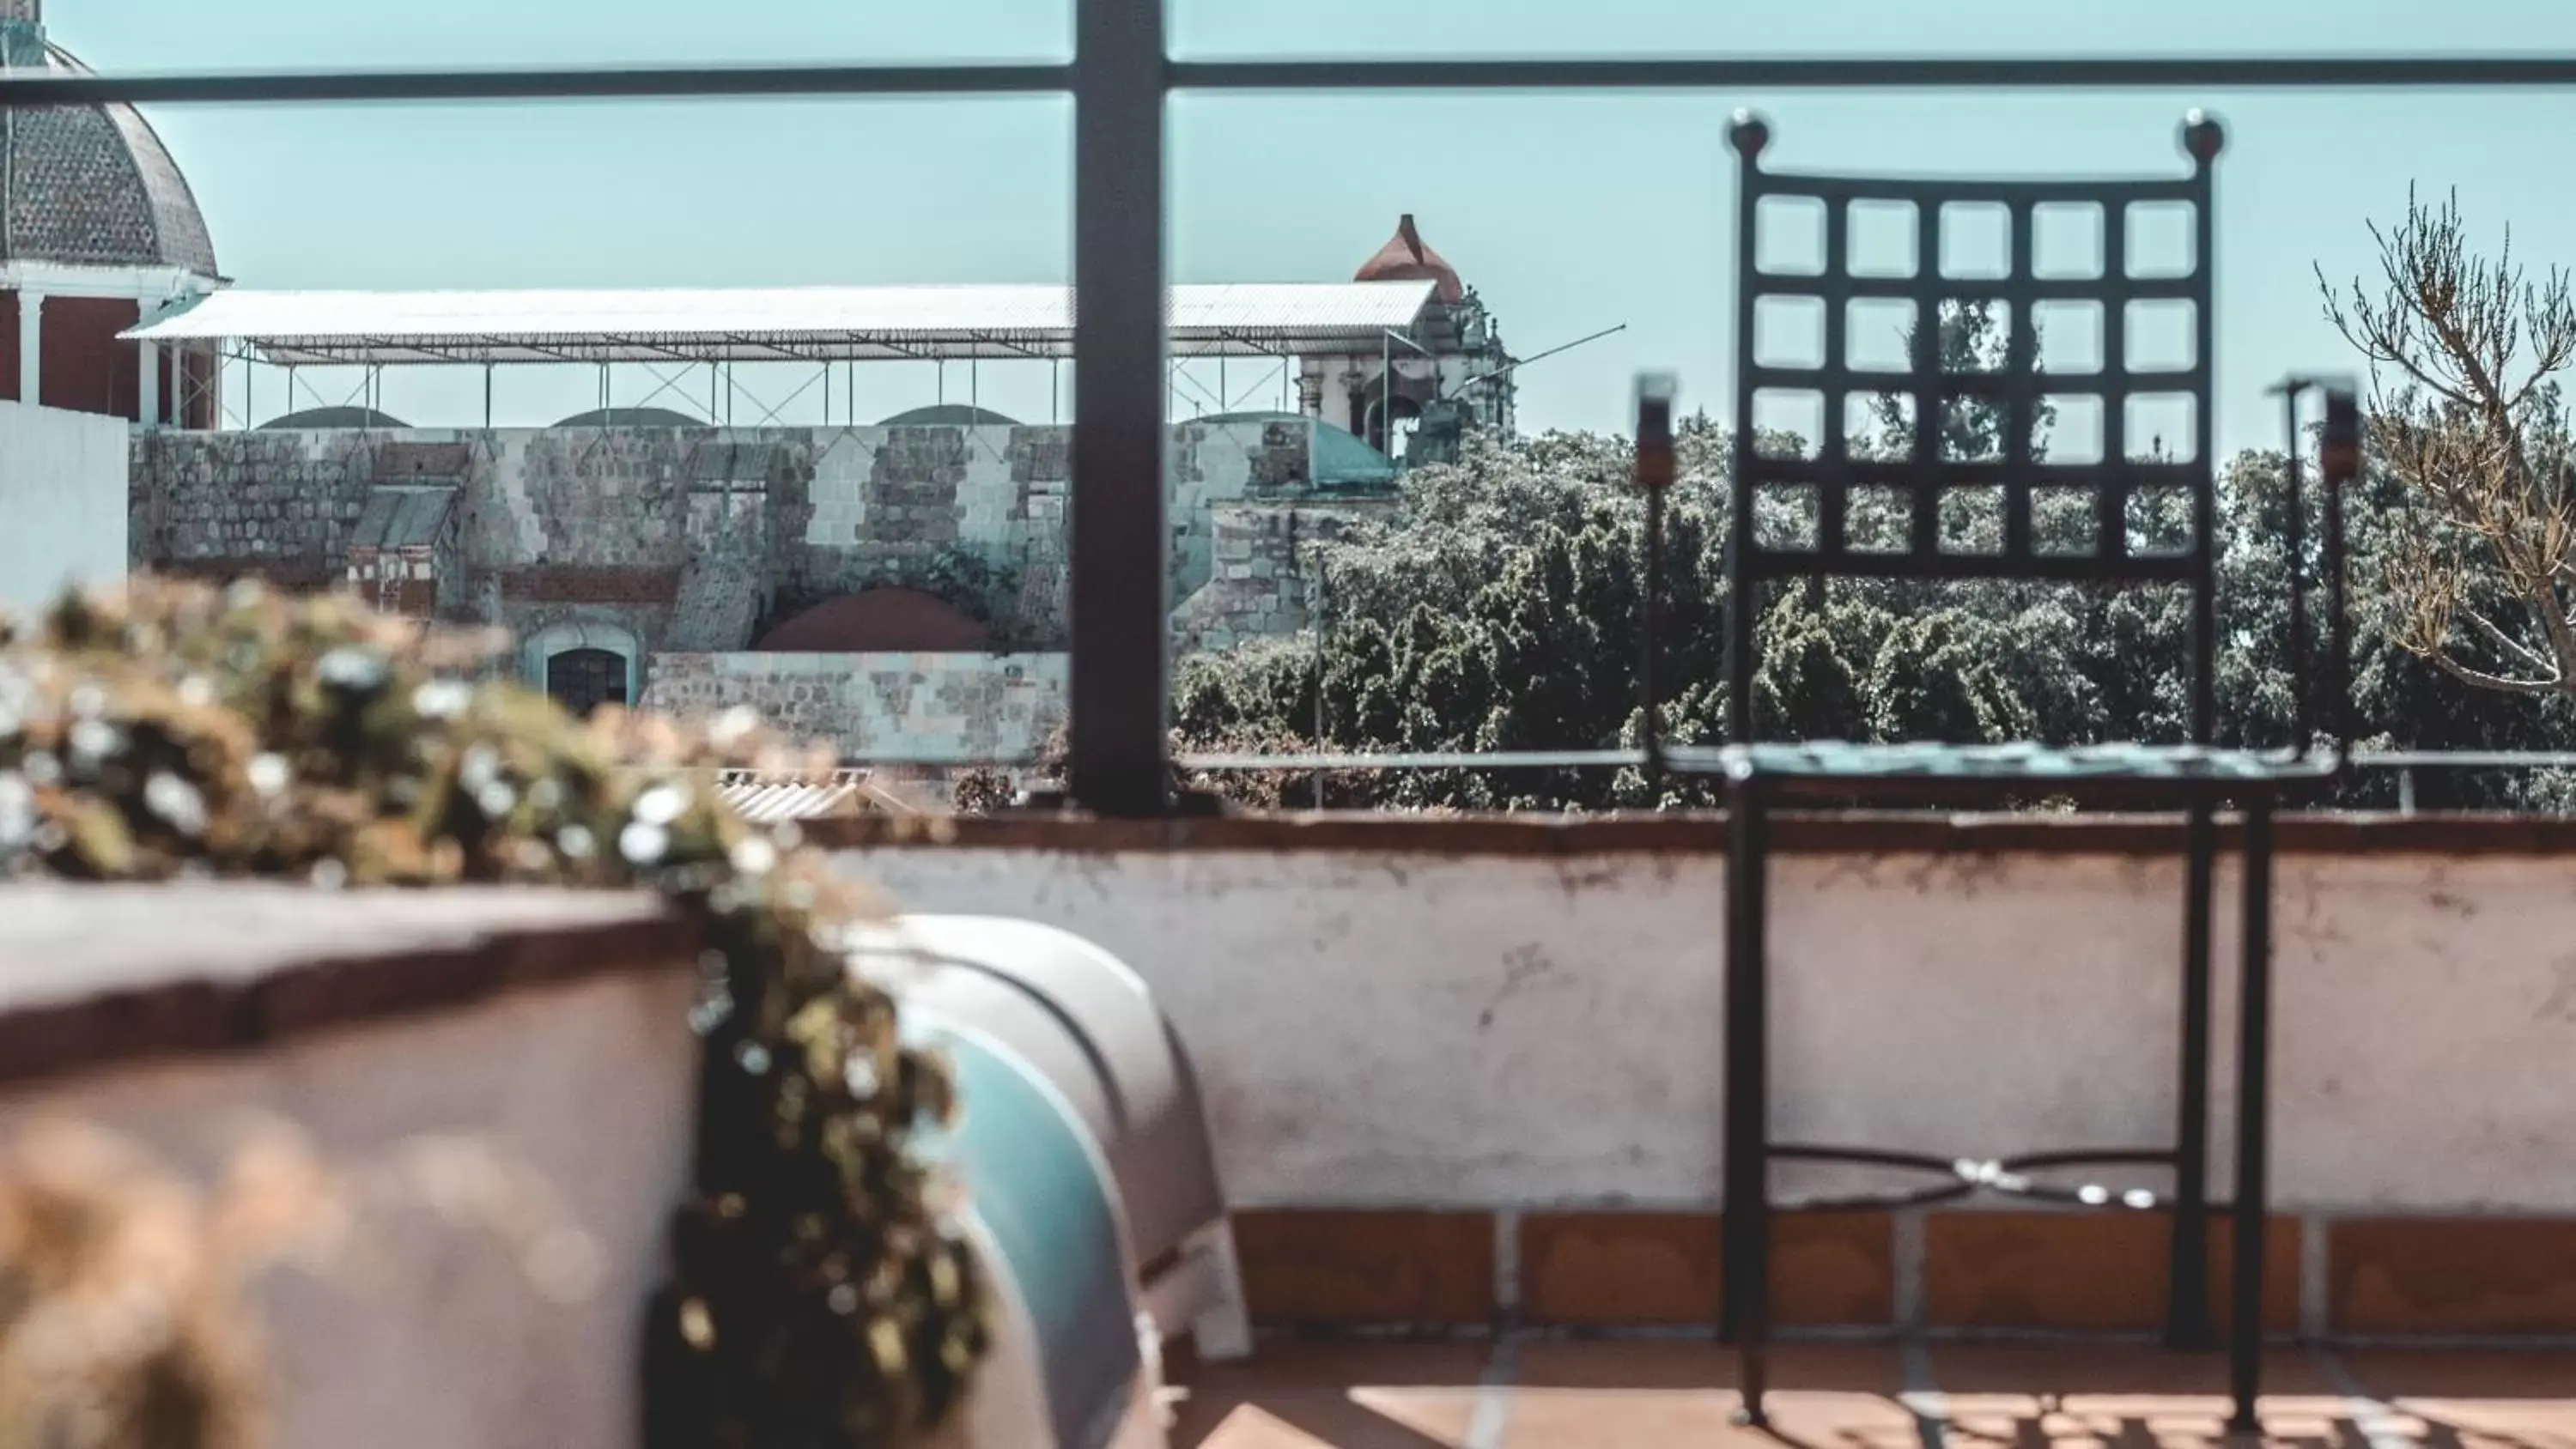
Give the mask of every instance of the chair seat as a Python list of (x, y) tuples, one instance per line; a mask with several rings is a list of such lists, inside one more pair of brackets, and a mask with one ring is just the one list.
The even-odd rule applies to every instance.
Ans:
[(1674, 764), (1747, 784), (1759, 783), (1788, 793), (1837, 794), (1884, 789), (1941, 793), (2020, 790), (2051, 793), (2236, 791), (2275, 787), (2325, 774), (2323, 763), (2279, 750), (2254, 750), (2192, 745), (2121, 743), (2063, 747), (2024, 743), (1967, 746), (1917, 743), (1872, 744), (1837, 741), (1807, 741), (1723, 746), (1674, 754)]

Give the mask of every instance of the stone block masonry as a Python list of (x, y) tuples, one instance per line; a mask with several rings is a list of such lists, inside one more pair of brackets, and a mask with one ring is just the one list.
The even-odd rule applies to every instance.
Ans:
[(968, 764), (1032, 758), (1064, 717), (1069, 657), (1061, 653), (1007, 654), (924, 653), (900, 654), (662, 653), (650, 657), (644, 706), (694, 717), (739, 707), (751, 707), (776, 729), (800, 741), (831, 741), (842, 759)]
[[(1063, 716), (1065, 636), (1070, 493), (1068, 428), (985, 426), (731, 429), (693, 428), (146, 433), (132, 443), (128, 530), (137, 567), (225, 578), (251, 572), (292, 588), (363, 582), (391, 607), (456, 623), (501, 626), (526, 639), (560, 629), (623, 642), (648, 703), (686, 711), (752, 705), (790, 733), (836, 741), (847, 757), (979, 760), (1031, 756)], [(1313, 449), (1311, 425), (1260, 421), (1174, 428), (1168, 578), (1178, 649), (1216, 648), (1306, 627), (1300, 544), (1366, 504), (1319, 497), (1306, 486)], [(922, 589), (982, 623), (1004, 655), (809, 655), (749, 653), (765, 628), (797, 609), (886, 585)], [(378, 557), (366, 544), (369, 500), (387, 488), (450, 490), (453, 512), (434, 549)]]
[[(604, 608), (656, 649), (706, 653), (745, 648), (764, 604), (782, 597), (817, 600), (888, 584), (934, 591), (994, 626), (996, 635), (1049, 647), (1063, 641), (1070, 430), (1051, 426), (884, 428), (429, 430), (142, 434), (133, 445), (129, 504), (135, 565), (172, 572), (260, 572), (286, 583), (339, 579), (370, 490), (388, 468), (430, 459), (459, 492), (455, 580), (441, 579), (441, 604), (460, 621), (533, 630), (558, 621), (567, 607)], [(1214, 509), (1250, 495), (1290, 500), (1311, 456), (1311, 428), (1260, 422), (1174, 429), (1170, 595), (1177, 604), (1208, 584), (1214, 563)]]
[(1217, 505), (1211, 509), (1213, 560), (1209, 582), (1181, 604), (1173, 619), (1173, 645), (1178, 652), (1221, 651), (1247, 641), (1288, 637), (1311, 627), (1323, 585), (1311, 552), (1316, 545), (1339, 538), (1358, 517), (1387, 508), (1385, 503), (1337, 503), (1326, 508), (1260, 501)]

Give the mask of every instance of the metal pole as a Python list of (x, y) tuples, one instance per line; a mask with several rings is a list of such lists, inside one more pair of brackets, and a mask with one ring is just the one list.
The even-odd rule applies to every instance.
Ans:
[(1645, 491), (1646, 521), (1640, 668), (1641, 742), (1649, 784), (1660, 798), (1662, 773), (1657, 667), (1661, 621), (1665, 494), (1675, 475), (1672, 412), (1675, 384), (1670, 376), (1647, 376), (1639, 378), (1635, 470), (1636, 483)]
[(2233, 1410), (2228, 1429), (2237, 1433), (2259, 1433), (2258, 1399), (2265, 1332), (2264, 1291), (2268, 1191), (2269, 1063), (2271, 1006), (2273, 803), (2268, 797), (2248, 801), (2244, 818), (2242, 983), (2241, 987), (2236, 1181), (2233, 1211), (2233, 1314), (2230, 1372)]
[(2321, 502), (2324, 512), (2324, 564), (2327, 570), (2331, 720), (2339, 770), (2348, 762), (2353, 742), (2350, 644), (2344, 494), (2360, 480), (2364, 426), (2357, 395), (2348, 385), (2328, 388), (2320, 458)]
[(2187, 816), (2183, 967), (2178, 1075), (2174, 1204), (2170, 1219), (2167, 1347), (2181, 1351), (2204, 1350), (2212, 1341), (2207, 1272), (2210, 1208), (2207, 1187), (2212, 995), (2211, 921), (2217, 834), (2215, 818), (2207, 803), (2194, 803)]
[(2288, 428), (2285, 468), (2287, 475), (2287, 515), (2284, 544), (2289, 564), (2288, 589), (2291, 627), (2288, 643), (2288, 673), (2295, 690), (2293, 705), (2294, 747), (2299, 758), (2305, 759), (2314, 744), (2309, 693), (2308, 660), (2309, 645), (2306, 588), (2308, 565), (2305, 532), (2305, 498), (2297, 423), (2299, 391), (2292, 391), (2285, 399)]
[[(1329, 568), (1319, 556), (1317, 561), (1316, 684), (1314, 719), (1316, 750), (1319, 756), (1328, 753), (1325, 684), (1327, 654), (1326, 639), (1329, 611)], [(1319, 765), (1314, 774), (1312, 785), (1315, 810), (1322, 811), (1326, 802), (1326, 782), (1323, 768)]]
[(1166, 352), (1164, 273), (1165, 114), (1167, 89), (1164, 0), (1077, 0), (1075, 90), (1075, 387), (1081, 408), (1072, 430), (1069, 787), (1076, 804), (1106, 815), (1140, 817), (1164, 814), (1172, 807), (1168, 777), (1168, 599), (1163, 370)]
[(1738, 1347), (1742, 1422), (1758, 1428), (1766, 1423), (1765, 1391), (1769, 1248), (1767, 1062), (1767, 871), (1764, 805), (1756, 787), (1743, 783), (1729, 791), (1730, 836), (1727, 893), (1729, 931), (1725, 966), (1723, 1200), (1721, 1223), (1721, 1336)]

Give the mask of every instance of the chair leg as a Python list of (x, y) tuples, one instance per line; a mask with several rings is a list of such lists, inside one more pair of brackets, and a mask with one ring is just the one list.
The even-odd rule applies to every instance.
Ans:
[(1767, 1063), (1767, 843), (1762, 801), (1755, 790), (1740, 786), (1731, 792), (1727, 911), (1729, 923), (1726, 953), (1724, 1167), (1721, 1334), (1737, 1345), (1743, 1422), (1757, 1427), (1767, 1424), (1765, 1408), (1769, 1257)]
[(2211, 935), (2217, 831), (2214, 815), (2207, 806), (2195, 806), (2188, 816), (2176, 1146), (2166, 1344), (2176, 1351), (2201, 1351), (2214, 1346), (2209, 1297), (2208, 1264), (2209, 1234), (2208, 1139), (2212, 1041), (2212, 992)]
[(2236, 1180), (2233, 1223), (2232, 1339), (2231, 1343), (2232, 1433), (2259, 1434), (2258, 1404), (2264, 1336), (2265, 1245), (2268, 1214), (2268, 1089), (2272, 979), (2272, 801), (2258, 798), (2245, 812), (2242, 991), (2240, 1026)]
[(1203, 1257), (1213, 1284), (1205, 1306), (1193, 1322), (1193, 1336), (1201, 1358), (1211, 1362), (1239, 1360), (1252, 1354), (1253, 1340), (1233, 1227), (1229, 1219), (1208, 1232), (1197, 1251)]

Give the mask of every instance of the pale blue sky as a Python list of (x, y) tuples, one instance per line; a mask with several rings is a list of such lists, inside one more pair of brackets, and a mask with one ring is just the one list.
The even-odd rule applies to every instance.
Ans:
[[(2399, 211), (2410, 182), (2458, 192), (2474, 224), (2492, 238), (2509, 222), (2522, 256), (2576, 263), (2576, 193), (2563, 180), (2576, 94), (1789, 95), (1184, 97), (1174, 107), (1174, 275), (1184, 281), (1340, 279), (1382, 242), (1402, 210), (1481, 289), (1524, 354), (1624, 321), (1630, 330), (1526, 373), (1523, 426), (1619, 427), (1639, 367), (1673, 368), (1714, 412), (1725, 395), (1727, 113), (1750, 104), (1771, 116), (1781, 169), (2092, 173), (2178, 170), (2174, 124), (2195, 103), (2221, 114), (2233, 137), (2220, 177), (2220, 433), (2225, 448), (2270, 442), (2276, 425), (2258, 390), (2286, 370), (2349, 362), (2319, 318), (2311, 262), (2343, 277), (2369, 264), (2365, 221)], [(258, 288), (1060, 281), (1068, 274), (1069, 106), (1040, 100), (222, 110), (166, 109), (154, 115), (198, 188), (228, 273)], [(1756, 7), (1707, 0), (1301, 0), (1174, 0), (1175, 47), (1188, 54), (1647, 53), (2187, 53), (2191, 52), (2576, 53), (2576, 5), (2563, 0), (2163, 1), (2147, 5), (2063, 0), (1856, 0)], [(54, 35), (102, 70), (1060, 56), (1069, 50), (1070, 0), (436, 0), (49, 0)], [(541, 422), (589, 403), (595, 379), (554, 373), (505, 383), (502, 421)], [(424, 424), (479, 415), (479, 383), (396, 378), (387, 406)], [(988, 406), (1043, 419), (1045, 371), (987, 366), (975, 383)], [(927, 400), (937, 385), (925, 366), (863, 372), (863, 417)], [(1249, 406), (1278, 394), (1237, 363), (1227, 387)], [(744, 374), (774, 400), (797, 383)]]

